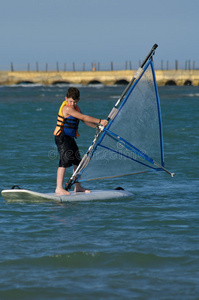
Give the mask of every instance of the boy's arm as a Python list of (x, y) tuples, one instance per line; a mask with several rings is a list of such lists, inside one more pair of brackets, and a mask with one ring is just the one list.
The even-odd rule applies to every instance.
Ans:
[[(96, 123), (89, 122), (83, 121), (84, 124), (90, 127), (95, 128), (96, 127)], [(82, 111), (79, 112), (82, 113)]]
[(108, 122), (107, 120), (103, 120), (86, 115), (85, 115), (80, 112), (79, 112), (72, 108), (67, 106), (66, 105), (63, 109), (63, 114), (65, 118), (69, 116), (70, 115), (82, 121), (89, 126), (94, 127), (98, 124), (100, 123), (101, 125), (105, 126), (109, 123)]
[(88, 126), (95, 128), (96, 127), (96, 123), (87, 122), (83, 121), (85, 125), (86, 124)]

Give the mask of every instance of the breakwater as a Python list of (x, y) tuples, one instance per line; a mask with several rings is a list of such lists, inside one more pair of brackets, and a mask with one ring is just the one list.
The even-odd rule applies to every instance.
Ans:
[[(130, 81), (137, 70), (119, 70), (115, 71), (53, 71), (46, 71), (48, 72), (40, 71), (0, 71), (0, 85), (9, 85), (25, 83), (29, 83), (49, 85), (62, 83), (87, 85), (90, 84), (96, 84), (100, 83), (105, 85), (124, 84), (130, 82)], [(155, 70), (157, 82), (158, 86), (171, 85), (175, 85), (179, 86), (188, 85), (199, 86), (199, 70)]]

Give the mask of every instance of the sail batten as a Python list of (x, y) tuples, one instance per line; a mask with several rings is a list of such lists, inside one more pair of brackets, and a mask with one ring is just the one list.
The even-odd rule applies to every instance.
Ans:
[(135, 153), (135, 154), (140, 156), (146, 160), (151, 163), (153, 163), (153, 159), (148, 156), (127, 141), (121, 137), (120, 137), (112, 132), (108, 131), (107, 130), (107, 134), (115, 140), (117, 141), (123, 146)]
[(131, 160), (132, 160), (138, 163), (153, 169), (158, 169), (151, 166), (147, 165), (147, 164), (137, 160), (134, 158), (127, 155), (121, 153), (113, 149), (107, 147), (103, 145), (98, 145), (101, 147), (105, 149), (107, 149), (115, 153), (119, 154), (119, 155)]

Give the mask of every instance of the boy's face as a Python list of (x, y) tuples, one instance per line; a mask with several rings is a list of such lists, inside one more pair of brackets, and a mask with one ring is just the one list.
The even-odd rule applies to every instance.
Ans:
[(79, 100), (74, 100), (73, 98), (69, 98), (65, 97), (65, 99), (68, 103), (68, 104), (71, 108), (75, 108), (76, 107), (77, 103)]

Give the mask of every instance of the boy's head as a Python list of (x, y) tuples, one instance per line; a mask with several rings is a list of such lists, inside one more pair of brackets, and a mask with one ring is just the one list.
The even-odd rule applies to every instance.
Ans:
[(70, 87), (67, 92), (66, 97), (68, 98), (72, 98), (74, 100), (79, 100), (80, 98), (80, 93), (78, 89), (74, 87)]

